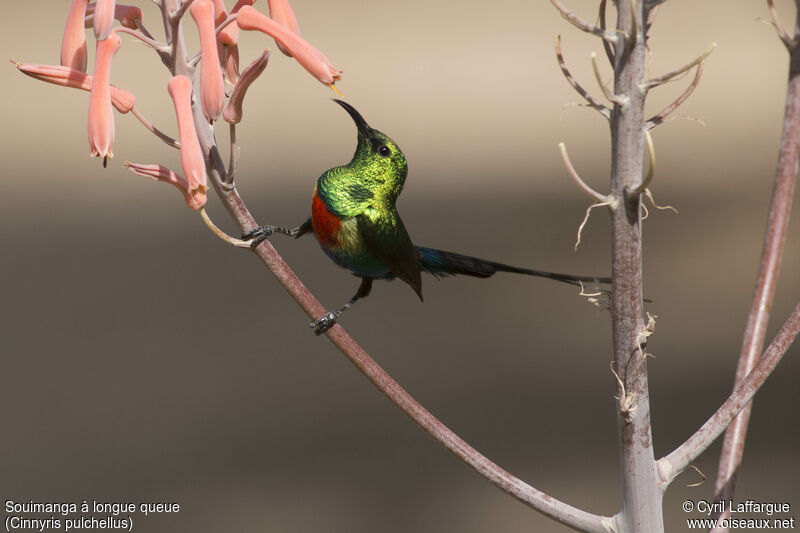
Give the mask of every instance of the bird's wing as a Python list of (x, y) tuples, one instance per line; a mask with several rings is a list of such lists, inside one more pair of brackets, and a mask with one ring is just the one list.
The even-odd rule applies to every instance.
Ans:
[(422, 287), (420, 261), (420, 253), (413, 245), (402, 221), (396, 213), (392, 213), (388, 216), (375, 213), (371, 208), (356, 217), (358, 228), (365, 246), (372, 254), (386, 265), (392, 273), (412, 287), (422, 301)]

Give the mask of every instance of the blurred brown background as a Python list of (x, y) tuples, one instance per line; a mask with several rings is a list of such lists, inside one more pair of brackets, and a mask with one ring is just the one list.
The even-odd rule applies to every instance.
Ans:
[[(148, 134), (132, 116), (118, 116), (115, 155), (107, 170), (86, 156), (86, 94), (32, 81), (7, 65), (0, 88), (4, 112), (0, 217), (2, 255), (0, 496), (4, 500), (176, 501), (180, 514), (134, 518), (138, 532), (219, 531), (319, 532), (564, 531), (483, 481), (420, 432), (327, 343), (307, 330), (307, 320), (255, 258), (218, 241), (172, 189), (126, 173), (123, 160), (179, 166), (177, 154)], [(573, 30), (547, 2), (294, 1), (303, 34), (346, 72), (339, 87), (372, 125), (392, 136), (407, 153), (411, 171), (399, 207), (416, 242), (535, 268), (586, 274), (609, 273), (608, 217), (596, 210), (575, 253), (575, 232), (589, 201), (567, 180), (556, 145), (564, 140), (581, 175), (601, 191), (606, 187), (609, 164), (608, 128), (597, 113), (568, 104), (579, 101), (559, 72), (552, 48), (556, 33), (562, 34), (564, 54), (575, 75), (597, 95), (588, 53), (603, 55), (600, 43)], [(660, 74), (690, 60), (716, 42), (701, 85), (679, 113), (704, 121), (674, 120), (654, 131), (659, 168), (652, 189), (658, 202), (676, 206), (681, 214), (653, 210), (645, 225), (645, 290), (659, 324), (649, 346), (655, 450), (660, 457), (691, 435), (729, 393), (757, 266), (781, 129), (788, 55), (768, 25), (765, 1), (673, 0), (662, 7), (652, 32), (650, 73)], [(620, 504), (609, 317), (560, 284), (500, 274), (491, 280), (425, 278), (424, 305), (401, 283), (379, 283), (370, 297), (345, 315), (343, 324), (406, 389), (475, 447), (537, 488), (593, 512), (612, 515)], [(356, 141), (353, 123), (329, 98), (334, 96), (289, 59), (275, 52), (266, 73), (251, 89), (239, 133), (242, 149), (239, 189), (260, 222), (293, 225), (306, 218), (315, 178), (326, 168), (348, 161)], [(736, 500), (789, 502), (800, 513), (798, 421), (800, 350), (795, 346), (757, 398)], [(7, 58), (56, 64), (68, 1), (5, 2), (0, 35)], [(151, 51), (126, 36), (113, 68), (112, 82), (137, 93), (137, 107), (160, 127), (175, 134), (165, 72)], [(337, 307), (356, 290), (358, 281), (329, 262), (310, 238), (294, 242), (277, 235), (274, 244), (326, 306)], [(696, 474), (683, 474), (664, 497), (668, 531), (684, 531), (683, 499), (711, 498), (719, 446), (714, 446), (696, 464), (710, 479), (695, 489)], [(770, 339), (800, 295), (800, 239), (795, 208), (770, 328)], [(687, 78), (653, 92), (648, 108), (656, 113), (689, 83)], [(249, 34), (243, 38), (243, 63), (274, 42)], [(595, 17), (596, 1), (572, 0), (568, 4), (589, 20)], [(150, 2), (142, 2), (149, 29), (160, 35), (157, 13)], [(221, 226), (237, 232), (214, 200), (209, 210)], [(780, 1), (780, 12), (791, 28), (792, 2)]]

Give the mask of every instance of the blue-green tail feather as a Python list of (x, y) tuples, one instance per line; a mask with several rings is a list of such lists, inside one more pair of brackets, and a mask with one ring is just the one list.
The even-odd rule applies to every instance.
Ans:
[(456, 275), (467, 275), (482, 278), (487, 278), (498, 272), (505, 272), (522, 274), (550, 279), (578, 286), (582, 283), (606, 284), (611, 282), (610, 278), (602, 277), (579, 276), (522, 268), (455, 253), (417, 246), (421, 256), (421, 270), (432, 274), (437, 277)]

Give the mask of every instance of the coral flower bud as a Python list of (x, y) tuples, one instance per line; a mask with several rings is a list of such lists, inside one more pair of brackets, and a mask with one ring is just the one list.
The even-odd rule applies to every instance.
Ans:
[(95, 36), (97, 40), (103, 40), (107, 38), (111, 31), (114, 19), (115, 11), (115, 0), (98, 0), (94, 13), (93, 27)]
[(267, 65), (269, 57), (269, 51), (265, 50), (261, 55), (245, 68), (234, 88), (227, 105), (223, 113), (223, 118), (228, 122), (232, 124), (240, 123), (242, 117), (242, 105), (245, 94), (247, 90), (252, 83), (263, 71)]
[(237, 20), (239, 27), (244, 30), (257, 30), (269, 35), (290, 52), (293, 57), (311, 74), (324, 84), (331, 86), (340, 79), (341, 71), (333, 67), (328, 59), (317, 49), (297, 35), (250, 6), (244, 6), (239, 10)]
[(211, 0), (195, 0), (190, 7), (190, 13), (196, 24), (199, 34), (201, 50), (201, 63), (200, 94), (203, 112), (210, 122), (219, 117), (224, 105), (224, 81), (218, 58), (217, 39), (215, 28), (214, 6)]
[(84, 15), (87, 8), (88, 0), (73, 0), (67, 19), (65, 30), (63, 35), (60, 62), (64, 66), (70, 67), (81, 72), (85, 72), (87, 67), (87, 51), (84, 24)]
[(194, 196), (204, 192), (207, 188), (207, 177), (205, 163), (195, 128), (191, 106), (192, 90), (191, 80), (187, 76), (180, 75), (172, 78), (168, 84), (168, 91), (173, 101), (177, 119), (181, 147), (180, 152), (181, 163), (187, 183), (189, 193)]
[(149, 178), (153, 180), (171, 184), (179, 190), (183, 194), (185, 202), (190, 209), (197, 210), (203, 207), (207, 201), (206, 192), (202, 189), (198, 189), (191, 191), (186, 180), (169, 169), (161, 165), (143, 165), (125, 161), (124, 165), (128, 170), (137, 175)]
[(90, 146), (90, 156), (103, 157), (104, 167), (108, 157), (113, 157), (114, 127), (113, 113), (111, 102), (110, 80), (111, 62), (114, 55), (121, 45), (121, 38), (115, 33), (111, 33), (105, 40), (97, 41), (94, 73), (89, 103), (88, 126), (88, 134)]
[[(300, 29), (293, 11), (287, 0), (268, 0), (269, 15), (271, 19), (297, 35), (300, 36)], [(291, 57), (293, 55), (279, 43), (277, 43), (280, 50), (286, 55)]]
[(227, 52), (225, 64), (225, 73), (228, 79), (232, 84), (236, 84), (238, 81), (240, 76), (239, 71), (239, 52), (238, 45), (234, 43), (234, 45), (227, 47)]
[[(126, 5), (116, 4), (114, 11), (114, 18), (120, 22), (122, 26), (132, 29), (139, 29), (138, 21), (141, 21), (143, 17), (142, 11), (139, 7)], [(90, 3), (86, 8), (85, 27), (93, 27), (95, 10), (97, 5), (96, 3)]]
[[(237, 43), (239, 30), (234, 21), (226, 26), (218, 33), (217, 37), (220, 43), (224, 45), (234, 45)], [(218, 26), (226, 20), (228, 16), (223, 0), (213, 0), (214, 4), (215, 20), (215, 26)]]
[[(65, 66), (43, 65), (15, 62), (16, 67), (23, 73), (36, 79), (57, 85), (76, 88), (90, 92), (93, 84), (93, 77), (82, 72)], [(121, 113), (127, 113), (133, 108), (136, 98), (134, 94), (110, 84), (111, 104)]]

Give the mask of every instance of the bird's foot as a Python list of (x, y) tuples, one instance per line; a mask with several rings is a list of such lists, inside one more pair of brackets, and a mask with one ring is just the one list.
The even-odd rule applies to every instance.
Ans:
[(341, 311), (336, 311), (334, 312), (330, 312), (318, 319), (310, 323), (309, 327), (314, 329), (315, 335), (320, 336), (333, 326), (337, 321), (338, 316), (341, 314)]
[(241, 239), (246, 241), (250, 241), (250, 248), (253, 249), (275, 232), (275, 227), (267, 225), (265, 226), (260, 226), (242, 234)]

